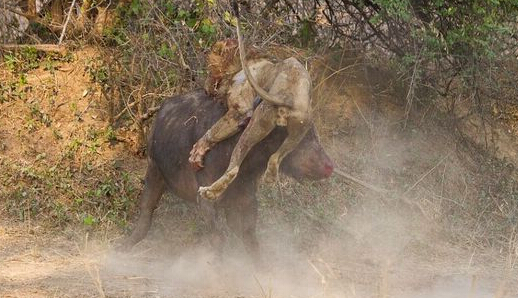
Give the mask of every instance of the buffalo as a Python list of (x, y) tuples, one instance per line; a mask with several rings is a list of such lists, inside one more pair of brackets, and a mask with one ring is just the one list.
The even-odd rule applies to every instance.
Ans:
[[(192, 167), (188, 160), (190, 151), (193, 145), (226, 111), (225, 107), (206, 94), (201, 90), (166, 99), (158, 111), (154, 125), (148, 141), (148, 164), (144, 187), (140, 200), (140, 214), (133, 233), (120, 244), (119, 249), (129, 249), (145, 237), (150, 227), (153, 213), (162, 195), (166, 190), (182, 199), (193, 202), (199, 202), (204, 217), (213, 230), (215, 221), (215, 210), (224, 209), (228, 228), (243, 240), (246, 249), (253, 255), (258, 255), (258, 242), (256, 237), (257, 203), (256, 194), (262, 173), (265, 171), (269, 156), (276, 151), (287, 135), (285, 127), (277, 127), (250, 151), (243, 163), (236, 179), (223, 194), (220, 200), (215, 203), (197, 199), (197, 190), (200, 185), (208, 185), (223, 174), (228, 164), (233, 149), (239, 138), (239, 133), (230, 138), (219, 143), (207, 154), (204, 168), (198, 171)], [(311, 127), (305, 137), (298, 145), (282, 162), (280, 168), (281, 172), (300, 181), (304, 179), (318, 180), (329, 177), (333, 171), (333, 163), (321, 146), (314, 127)]]

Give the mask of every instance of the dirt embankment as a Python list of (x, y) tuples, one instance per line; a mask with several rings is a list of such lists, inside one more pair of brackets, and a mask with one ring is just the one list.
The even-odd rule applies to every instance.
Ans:
[(89, 226), (103, 224), (123, 226), (132, 209), (145, 162), (131, 153), (132, 138), (131, 128), (122, 127), (116, 131), (108, 122), (106, 110), (98, 85), (92, 82), (92, 67), (99, 58), (99, 53), (90, 48), (61, 56), (31, 52), (5, 54), (0, 74), (2, 81), (0, 100), (0, 165), (2, 212), (11, 218), (57, 227), (70, 224), (85, 223)]

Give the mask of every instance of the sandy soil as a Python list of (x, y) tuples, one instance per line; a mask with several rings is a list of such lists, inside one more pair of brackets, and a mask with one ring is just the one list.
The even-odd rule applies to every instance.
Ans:
[[(346, 239), (327, 239), (313, 253), (301, 252), (279, 237), (289, 238), (281, 232), (271, 232), (262, 239), (263, 264), (256, 268), (238, 245), (225, 251), (222, 256), (216, 256), (206, 243), (190, 243), (182, 247), (155, 231), (142, 243), (126, 254), (115, 252), (106, 239), (88, 239), (88, 233), (71, 230), (52, 234), (26, 224), (14, 224), (3, 221), (0, 225), (0, 297), (245, 297), (421, 297), (432, 298), (465, 297), (518, 297), (516, 270), (507, 273), (505, 258), (476, 251), (471, 254), (465, 250), (457, 249), (443, 242), (430, 245), (429, 252), (417, 251), (413, 244), (408, 243), (403, 247), (379, 247)], [(385, 236), (373, 235), (373, 239)]]

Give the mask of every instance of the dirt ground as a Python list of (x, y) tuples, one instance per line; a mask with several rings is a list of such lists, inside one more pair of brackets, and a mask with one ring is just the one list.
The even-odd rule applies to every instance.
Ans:
[(518, 297), (516, 270), (509, 272), (504, 258), (495, 259), (493, 253), (462, 250), (453, 248), (446, 243), (434, 243), (424, 255), (422, 251), (413, 251), (411, 245), (395, 255), (381, 247), (375, 252), (361, 252), (350, 243), (349, 239), (331, 239), (324, 241), (319, 249), (311, 254), (300, 253), (283, 241), (268, 239), (262, 245), (265, 258), (262, 267), (256, 268), (240, 249), (230, 249), (217, 258), (203, 243), (193, 243), (181, 248), (171, 242), (175, 239), (165, 239), (156, 233), (127, 254), (116, 253), (110, 246), (107, 240), (90, 240), (87, 235), (69, 231), (49, 233), (35, 227), (2, 221), (0, 233), (0, 297), (242, 297), (428, 297), (432, 298), (465, 297)]
[[(85, 70), (96, 54), (88, 50), (76, 53), (74, 61), (59, 64), (53, 73), (40, 67), (27, 74), (26, 98), (0, 101), (0, 225), (0, 297), (296, 297), (374, 297), (379, 298), (518, 297), (518, 245), (516, 230), (502, 230), (500, 247), (484, 241), (495, 224), (487, 214), (505, 218), (508, 214), (504, 202), (494, 210), (473, 214), (469, 208), (478, 196), (475, 187), (481, 178), (471, 173), (447, 128), (438, 127), (435, 116), (427, 111), (407, 120), (404, 105), (389, 94), (369, 89), (362, 71), (327, 80), (334, 88), (322, 88), (316, 91), (319, 100), (315, 119), (325, 148), (340, 170), (387, 191), (383, 195), (351, 183), (336, 175), (326, 181), (301, 185), (288, 181), (279, 186), (284, 195), (267, 190), (261, 192), (258, 231), (263, 259), (258, 266), (248, 258), (239, 240), (230, 235), (222, 256), (215, 255), (201, 234), (196, 209), (174, 199), (164, 200), (158, 209), (150, 235), (127, 254), (115, 252), (112, 245), (127, 231), (120, 227), (132, 220), (146, 165), (145, 160), (132, 155), (132, 128), (122, 128), (115, 132), (123, 141), (104, 140), (110, 134), (98, 87), (91, 82)], [(381, 73), (370, 78), (375, 82), (384, 80)], [(17, 81), (4, 70), (0, 77)]]

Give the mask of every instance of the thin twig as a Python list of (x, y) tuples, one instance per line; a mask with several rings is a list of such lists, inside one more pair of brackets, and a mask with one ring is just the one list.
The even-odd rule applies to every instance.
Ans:
[(142, 114), (142, 116), (140, 118), (141, 121), (146, 120), (150, 118), (154, 115), (154, 113), (160, 109), (160, 106), (156, 106), (147, 109), (146, 113)]
[(362, 186), (365, 188), (372, 190), (379, 193), (386, 193), (389, 191), (388, 190), (375, 186), (363, 181), (348, 174), (339, 169), (335, 168), (334, 173), (344, 178)]
[(366, 118), (356, 101), (353, 98), (352, 100), (356, 107), (360, 115), (366, 124), (369, 129), (370, 133), (371, 131), (371, 134), (373, 129), (371, 124)]
[(405, 117), (404, 128), (406, 128), (413, 101), (414, 95), (415, 85), (415, 81), (417, 73), (417, 68), (420, 63), (420, 51), (417, 58), (417, 60), (414, 64), (411, 80), (409, 86), (409, 87), (406, 98), (407, 102), (405, 108)]
[(117, 121), (120, 117), (126, 113), (128, 109), (132, 108), (136, 103), (137, 105), (137, 101), (135, 101), (126, 105), (125, 106), (121, 112), (119, 113), (113, 118), (113, 122)]
[(311, 260), (307, 260), (308, 262), (311, 266), (314, 271), (318, 274), (321, 279), (321, 284), (324, 285), (326, 284), (326, 279), (325, 277), (318, 269), (313, 263)]
[(179, 62), (184, 71), (192, 71), (191, 68), (186, 62), (181, 48), (180, 45), (174, 36), (176, 35), (171, 32), (170, 28), (164, 25), (164, 17), (165, 17), (163, 13), (160, 9), (155, 10), (161, 13), (160, 14), (159, 16), (157, 12), (158, 19), (159, 17), (160, 23), (157, 24), (168, 33), (172, 41), (175, 45), (177, 50)]
[(25, 13), (21, 11), (17, 11), (16, 8), (15, 8), (8, 6), (4, 5), (0, 8), (4, 10), (20, 16), (27, 18), (28, 20), (37, 19), (38, 17), (38, 16), (27, 13)]
[(424, 174), (410, 187), (403, 193), (403, 195), (407, 194), (409, 192), (416, 186), (426, 177), (431, 173), (444, 161), (451, 155), (451, 152), (450, 152), (440, 160), (437, 164)]
[(198, 121), (197, 117), (193, 115), (194, 116), (192, 116), (186, 120), (183, 124), (185, 126), (192, 120), (194, 120), (196, 124)]
[(263, 296), (263, 298), (269, 298), (266, 294), (266, 293), (263, 287), (256, 276), (257, 275), (253, 275), (253, 276), (261, 291)]
[(58, 45), (61, 45), (62, 42), (66, 31), (67, 26), (69, 22), (71, 14), (75, 5), (76, 0), (73, 0), (68, 12), (67, 17), (60, 36), (59, 40)]
[(31, 22), (37, 23), (47, 27), (48, 28), (52, 31), (57, 31), (61, 29), (62, 27), (61, 25), (57, 25), (54, 23), (50, 23), (39, 17), (39, 16), (26, 13), (19, 11), (18, 11), (14, 8), (7, 6), (3, 6), (5, 7), (0, 7), (2, 9), (10, 12), (17, 15), (24, 17)]
[(89, 234), (87, 233), (85, 236), (84, 250), (81, 250), (77, 242), (76, 243), (76, 247), (79, 253), (83, 258), (83, 264), (85, 268), (92, 280), (100, 297), (105, 298), (106, 296), (103, 288), (102, 283), (100, 276), (99, 269), (94, 263), (93, 268), (92, 267), (89, 260), (87, 260), (87, 256), (85, 254), (86, 249), (87, 251), (88, 245)]
[(319, 82), (314, 88), (315, 90), (320, 87), (323, 83), (332, 77), (343, 71), (347, 70), (354, 67), (358, 66), (357, 64), (353, 64), (339, 69), (335, 71)]

